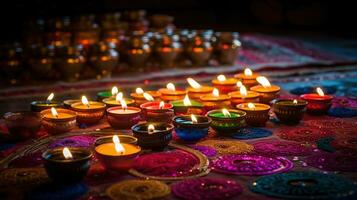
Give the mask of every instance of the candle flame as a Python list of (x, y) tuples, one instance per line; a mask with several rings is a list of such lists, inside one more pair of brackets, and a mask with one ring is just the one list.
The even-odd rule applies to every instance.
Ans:
[(201, 88), (201, 85), (196, 81), (192, 78), (187, 78), (187, 81), (192, 88), (197, 89)]
[(184, 106), (191, 106), (192, 104), (187, 94), (186, 95), (183, 101)]
[(81, 97), (82, 104), (87, 105), (85, 106), (89, 107), (89, 102), (87, 98), (85, 97), (87, 96), (82, 96), (82, 99)]
[(297, 104), (298, 102), (295, 98), (293, 101), (294, 104)]
[(139, 94), (143, 94), (144, 92), (145, 91), (141, 88), (136, 88), (136, 93)]
[(144, 98), (148, 101), (154, 101), (154, 98), (148, 93), (144, 92), (143, 94)]
[(319, 87), (316, 88), (316, 92), (317, 92), (319, 96), (324, 96), (324, 94), (323, 90)]
[(248, 108), (251, 109), (255, 109), (255, 105), (252, 103), (248, 103)]
[(123, 153), (125, 150), (123, 146), (122, 145), (121, 143), (120, 145), (120, 140), (118, 136), (116, 135), (114, 135), (112, 139), (115, 147), (116, 152), (119, 153)]
[(191, 119), (193, 124), (194, 122), (194, 124), (198, 122), (196, 117), (194, 116), (196, 115), (191, 114)]
[(222, 75), (217, 76), (217, 80), (220, 82), (226, 81), (226, 79), (225, 75), (224, 75), (220, 74)]
[(154, 133), (155, 129), (154, 125), (150, 124), (150, 126), (149, 124), (147, 129), (149, 134), (150, 134)]
[(239, 80), (236, 84), (236, 85), (239, 89), (242, 85), (243, 87), (243, 83), (240, 81)]
[(51, 101), (54, 97), (54, 93), (52, 93), (47, 97), (47, 101)]
[(116, 95), (116, 101), (119, 102), (122, 100), (123, 100), (123, 94), (124, 93), (120, 92)]
[(162, 100), (159, 105), (159, 109), (163, 109), (165, 105), (165, 104)]
[(63, 154), (66, 160), (67, 159), (72, 159), (73, 157), (70, 151), (67, 147), (64, 147), (63, 150)]
[(253, 73), (251, 69), (247, 68), (245, 68), (244, 73), (244, 75), (248, 76), (252, 76)]
[(111, 91), (112, 96), (116, 96), (115, 95), (119, 93), (117, 92), (119, 92), (117, 87), (115, 86), (114, 86)]
[(224, 109), (226, 108), (222, 109), (222, 112), (225, 117), (230, 117), (231, 116), (230, 112), (226, 109)]
[(125, 100), (123, 99), (121, 99), (120, 102), (121, 106), (124, 111), (127, 110), (127, 105)]
[(166, 86), (168, 90), (175, 91), (176, 91), (175, 85), (172, 83), (168, 83)]
[(58, 114), (57, 110), (53, 107), (52, 106), (51, 111), (52, 116), (56, 117), (57, 118), (58, 118)]
[(260, 76), (255, 79), (265, 88), (271, 87), (271, 85), (269, 81), (266, 77), (262, 76)]
[(214, 88), (212, 92), (213, 96), (215, 97), (219, 97), (219, 90), (216, 88)]
[(247, 96), (247, 91), (245, 86), (243, 84), (240, 88), (240, 94), (245, 97)]

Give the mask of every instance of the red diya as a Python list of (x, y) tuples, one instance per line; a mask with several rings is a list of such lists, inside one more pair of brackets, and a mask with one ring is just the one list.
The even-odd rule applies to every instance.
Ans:
[(224, 75), (220, 75), (216, 77), (218, 78), (213, 80), (212, 81), (213, 86), (219, 90), (222, 94), (227, 94), (236, 90), (237, 86), (236, 85), (238, 80), (234, 78), (229, 78), (227, 79)]
[(325, 114), (331, 106), (332, 104), (333, 96), (327, 95), (325, 95), (321, 88), (318, 87), (316, 90), (317, 92), (317, 94), (305, 94), (300, 96), (304, 101), (305, 99), (308, 103), (307, 108), (307, 112), (311, 113), (312, 114)]
[(234, 75), (234, 77), (242, 81), (242, 84), (246, 86), (248, 89), (258, 84), (258, 81), (257, 83), (256, 78), (260, 75), (256, 73), (253, 73), (251, 69), (247, 68), (244, 71), (244, 73), (241, 73)]
[(259, 102), (259, 96), (261, 96), (257, 93), (252, 91), (247, 91), (246, 87), (243, 85), (242, 84), (239, 91), (230, 92), (228, 95), (231, 97), (231, 103), (233, 107), (236, 107), (236, 105), (247, 102), (255, 102), (253, 103)]
[(139, 106), (144, 103), (151, 101), (156, 101), (160, 100), (161, 93), (157, 91), (145, 91), (141, 88), (136, 88), (136, 89), (135, 93), (131, 93), (130, 96), (134, 99), (136, 106)]
[(226, 108), (230, 107), (231, 102), (230, 101), (230, 96), (226, 95), (220, 95), (218, 89), (214, 88), (211, 94), (208, 94), (200, 97), (200, 99), (203, 105), (205, 110), (208, 111), (215, 109), (224, 108)]
[(121, 106), (112, 107), (107, 109), (107, 116), (108, 122), (110, 126), (116, 129), (128, 129), (139, 122), (141, 118), (140, 116), (141, 112), (141, 108), (132, 107), (128, 107), (125, 102), (125, 100), (121, 100)]
[(200, 97), (204, 95), (211, 94), (214, 88), (209, 86), (203, 86), (201, 85), (193, 79), (191, 78), (187, 78), (187, 82), (189, 83), (190, 87), (186, 88), (188, 95), (191, 99), (198, 100), (200, 100)]
[(262, 85), (257, 85), (250, 88), (250, 90), (256, 92), (260, 94), (260, 102), (268, 104), (277, 97), (278, 94), (280, 90), (280, 87), (275, 85), (271, 85), (269, 81), (266, 77), (262, 76), (260, 76), (255, 79)]
[(162, 88), (157, 91), (161, 93), (161, 99), (164, 101), (168, 102), (178, 100), (180, 100), (184, 98), (186, 94), (186, 91), (184, 90), (180, 90), (176, 89), (175, 85), (172, 83), (168, 83), (166, 87), (167, 88)]
[(171, 123), (171, 120), (174, 115), (173, 105), (170, 103), (164, 103), (163, 101), (159, 102), (160, 101), (155, 101), (153, 102), (149, 102), (141, 104), (140, 107), (142, 110), (142, 114), (144, 119), (149, 122), (164, 122)]

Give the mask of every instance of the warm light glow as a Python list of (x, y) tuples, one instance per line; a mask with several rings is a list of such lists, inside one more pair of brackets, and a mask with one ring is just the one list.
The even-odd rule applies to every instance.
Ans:
[(316, 92), (317, 92), (319, 96), (324, 96), (324, 94), (323, 90), (319, 87), (316, 88)]
[(255, 109), (255, 105), (252, 103), (248, 103), (248, 108), (251, 109)]
[(87, 96), (82, 96), (81, 101), (83, 102), (81, 103), (89, 107), (89, 102), (87, 98), (85, 97)]
[(67, 159), (72, 159), (73, 157), (70, 151), (67, 147), (64, 147), (63, 150), (63, 154), (66, 160)]
[(293, 101), (294, 104), (297, 104), (298, 102), (295, 98)]
[(143, 94), (144, 92), (145, 91), (141, 88), (136, 88), (136, 93), (139, 94)]
[(51, 101), (54, 97), (54, 93), (52, 93), (47, 97), (47, 101)]
[(247, 68), (245, 68), (244, 73), (245, 76), (252, 76), (253, 73), (251, 69)]
[(111, 91), (112, 96), (116, 96), (115, 95), (119, 93), (117, 92), (119, 92), (117, 87), (115, 86), (114, 86)]
[(52, 116), (56, 117), (57, 118), (58, 118), (58, 114), (56, 109), (53, 107), (52, 106), (51, 111)]
[(225, 75), (219, 75), (218, 77), (217, 75), (217, 80), (221, 82), (226, 81), (226, 79)]
[(144, 98), (148, 101), (154, 101), (154, 99), (150, 94), (145, 92), (146, 93), (143, 93)]
[(172, 83), (168, 83), (166, 86), (168, 90), (175, 91), (176, 89), (174, 84)]
[(183, 101), (184, 106), (191, 106), (192, 104), (187, 94), (186, 95)]
[(154, 133), (155, 129), (154, 125), (151, 124), (147, 126), (149, 127), (147, 128), (148, 130), (149, 135), (150, 134)]
[(197, 123), (197, 117), (196, 119), (195, 115), (191, 114), (191, 117), (192, 123), (195, 123), (193, 124)]
[(112, 141), (113, 139), (114, 146), (115, 144), (115, 149), (117, 153), (123, 153), (125, 151), (124, 147), (120, 144), (120, 140), (118, 136), (116, 135), (114, 135)]
[(247, 96), (247, 91), (245, 86), (244, 85), (240, 87), (240, 94), (245, 97)]
[(219, 90), (215, 88), (214, 88), (212, 92), (213, 96), (215, 97), (219, 97)]
[(238, 81), (236, 85), (237, 85), (238, 89), (239, 88), (244, 85), (243, 84), (241, 81), (240, 81)]
[(159, 105), (159, 108), (162, 109), (164, 108), (165, 104), (162, 100)]
[(224, 109), (226, 108), (222, 109), (222, 112), (225, 117), (230, 117), (231, 116), (230, 112), (226, 109)]
[(271, 87), (271, 85), (268, 79), (267, 78), (263, 76), (260, 76), (255, 79), (265, 88), (270, 87)]
[(121, 99), (120, 102), (121, 106), (124, 111), (127, 110), (127, 105), (125, 100), (123, 99)]
[(116, 101), (119, 102), (122, 100), (123, 100), (123, 94), (124, 93), (120, 92), (116, 95)]
[(201, 88), (201, 85), (196, 81), (192, 78), (187, 78), (187, 80), (189, 84), (192, 88), (197, 89)]

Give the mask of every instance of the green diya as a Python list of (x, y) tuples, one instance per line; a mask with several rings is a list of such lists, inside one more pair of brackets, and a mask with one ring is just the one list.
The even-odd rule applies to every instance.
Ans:
[(230, 135), (236, 132), (241, 128), (245, 126), (245, 120), (246, 112), (237, 110), (229, 109), (224, 109), (220, 110), (213, 110), (208, 112), (206, 115), (212, 119), (211, 128), (215, 130), (218, 133), (224, 135)]
[(172, 101), (171, 103), (173, 106), (173, 110), (174, 108), (175, 115), (188, 115), (192, 114), (199, 115), (203, 113), (203, 104), (197, 101), (188, 99), (190, 98), (188, 96), (187, 94), (183, 100)]

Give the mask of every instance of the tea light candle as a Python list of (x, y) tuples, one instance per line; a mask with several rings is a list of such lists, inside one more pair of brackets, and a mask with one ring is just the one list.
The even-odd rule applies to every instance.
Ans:
[(230, 102), (230, 96), (226, 95), (222, 95), (220, 94), (218, 89), (214, 88), (211, 94), (205, 95), (200, 97), (200, 99), (206, 111), (212, 110), (213, 109), (229, 107), (231, 103)]
[(160, 100), (161, 93), (157, 91), (145, 91), (141, 88), (136, 88), (136, 89), (135, 93), (131, 93), (130, 95), (134, 100), (136, 105), (139, 106), (144, 103), (147, 102), (152, 101), (156, 101)]
[(49, 109), (41, 111), (41, 123), (46, 131), (51, 134), (58, 134), (67, 132), (75, 128), (76, 122), (76, 113), (70, 110), (66, 109), (61, 109), (59, 108), (57, 109), (53, 107)]
[(273, 108), (274, 112), (279, 120), (280, 122), (288, 124), (296, 124), (300, 122), (306, 110), (307, 101), (303, 100), (291, 99), (280, 99), (282, 100), (278, 100), (274, 101)]
[(260, 75), (256, 73), (255, 73), (250, 69), (249, 68), (245, 68), (243, 73), (236, 74), (234, 77), (242, 81), (242, 84), (246, 86), (249, 89), (254, 86), (258, 84), (258, 81), (257, 83), (256, 78)]
[(186, 91), (184, 90), (177, 90), (174, 84), (172, 83), (168, 83), (166, 87), (167, 88), (163, 88), (159, 89), (159, 91), (161, 94), (161, 98), (162, 100), (168, 102), (183, 99), (186, 94)]
[(125, 101), (121, 99), (121, 106), (113, 107), (107, 109), (107, 115), (108, 123), (115, 129), (127, 129), (139, 122), (141, 118), (140, 116), (141, 110), (140, 108), (133, 107), (129, 107), (127, 106)]
[(120, 92), (116, 94), (115, 98), (111, 98), (113, 97), (103, 99), (102, 102), (106, 104), (107, 107), (120, 106), (121, 106), (121, 101), (124, 100), (127, 106), (128, 104), (129, 106), (134, 104), (136, 102), (132, 99), (127, 99), (123, 97), (123, 93), (121, 92)]
[(194, 114), (199, 115), (203, 113), (203, 104), (201, 103), (190, 99), (188, 95), (187, 94), (183, 100), (175, 101), (170, 102), (172, 103), (176, 115), (185, 115)]
[(190, 87), (186, 88), (187, 92), (188, 92), (188, 96), (192, 99), (196, 100), (200, 100), (200, 97), (204, 95), (206, 95), (212, 93), (213, 89), (213, 87), (207, 86), (203, 86), (201, 85), (196, 81), (192, 78), (187, 78), (187, 82), (189, 83)]
[(260, 102), (268, 104), (274, 99), (276, 98), (280, 90), (280, 87), (275, 85), (271, 85), (269, 81), (266, 77), (262, 76), (260, 76), (256, 79), (261, 85), (254, 86), (250, 88), (251, 90), (260, 94)]
[(237, 109), (241, 110), (245, 112), (246, 112), (246, 121), (248, 125), (255, 126), (265, 126), (266, 123), (269, 119), (269, 114), (270, 106), (265, 104), (259, 103), (243, 103), (237, 105)]
[(231, 135), (231, 134), (236, 132), (237, 131), (241, 128), (245, 126), (245, 119), (246, 113), (242, 111), (238, 110), (229, 109), (229, 110), (224, 108), (224, 109), (211, 110), (206, 115), (212, 119), (211, 125), (212, 129), (213, 129), (220, 134), (225, 135)]
[(154, 102), (148, 102), (140, 105), (140, 107), (142, 110), (143, 117), (146, 121), (151, 122), (165, 122), (170, 123), (172, 118), (174, 115), (173, 105), (170, 103), (166, 103), (162, 101), (160, 102), (156, 101)]
[(177, 116), (173, 118), (173, 123), (175, 127), (175, 131), (178, 137), (182, 140), (188, 142), (195, 142), (207, 136), (209, 128), (211, 121), (211, 119), (205, 116), (190, 114), (192, 115), (189, 115)]
[(123, 171), (127, 171), (132, 167), (134, 160), (139, 154), (141, 152), (141, 148), (135, 144), (121, 143), (119, 137), (115, 134), (112, 139), (113, 142), (101, 144), (95, 147), (95, 152), (96, 156), (106, 169), (112, 170)]
[(90, 167), (90, 160), (92, 156), (91, 151), (84, 148), (76, 147), (66, 147), (62, 148), (58, 148), (50, 149), (43, 153), (42, 157), (44, 161), (44, 166), (47, 173), (49, 177), (55, 181), (62, 182), (77, 182), (81, 181), (88, 171)]
[(100, 101), (101, 101), (106, 98), (115, 97), (119, 92), (118, 88), (115, 86), (113, 87), (112, 87), (111, 91), (102, 91), (97, 93), (97, 100)]
[(133, 126), (132, 129), (134, 137), (138, 138), (138, 145), (143, 148), (146, 149), (161, 150), (167, 146), (171, 140), (172, 138), (173, 125), (172, 125), (168, 123), (156, 123), (148, 122), (146, 123), (140, 123)]
[(45, 101), (35, 101), (31, 102), (31, 111), (38, 112), (42, 111), (43, 110), (50, 109), (52, 107), (57, 107), (55, 108), (62, 107), (63, 107), (63, 103), (57, 101), (53, 101), (54, 95), (54, 93), (51, 93), (47, 98), (47, 100)]
[(92, 101), (88, 101), (88, 99), (84, 96), (82, 96), (81, 102), (75, 103), (71, 105), (72, 109), (76, 112), (77, 116), (77, 122), (81, 124), (94, 124), (98, 122), (103, 118), (105, 110), (105, 104), (103, 103)]
[(333, 98), (333, 96), (329, 95), (325, 95), (323, 91), (320, 87), (317, 87), (316, 90), (317, 94), (305, 94), (300, 96), (301, 98), (302, 99), (307, 101), (308, 103), (307, 108), (307, 112), (311, 113), (312, 114), (322, 114), (326, 113), (331, 106)]
[(261, 96), (257, 93), (252, 91), (247, 91), (246, 87), (243, 85), (239, 87), (239, 91), (231, 92), (228, 94), (231, 98), (231, 103), (233, 107), (241, 103), (248, 102), (259, 102), (259, 96)]
[(218, 78), (213, 80), (212, 81), (213, 86), (219, 90), (222, 94), (228, 94), (228, 93), (236, 90), (236, 84), (238, 80), (234, 78), (231, 78), (227, 79), (224, 75), (220, 75), (216, 77)]

